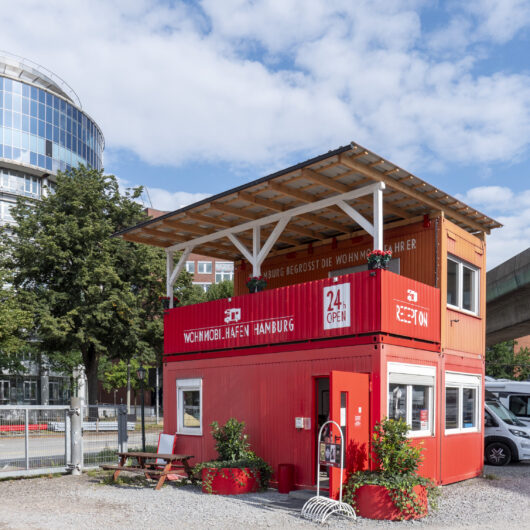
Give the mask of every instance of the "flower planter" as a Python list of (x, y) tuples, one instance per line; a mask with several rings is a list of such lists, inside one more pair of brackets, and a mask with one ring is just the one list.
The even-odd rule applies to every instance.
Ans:
[(235, 495), (256, 492), (259, 488), (259, 473), (254, 471), (249, 468), (206, 468), (202, 470), (202, 492), (207, 493), (226, 495)]
[(356, 510), (357, 514), (365, 518), (383, 520), (417, 519), (427, 515), (428, 509), (427, 492), (425, 487), (419, 485), (414, 487), (414, 491), (418, 496), (418, 502), (424, 509), (421, 513), (411, 514), (403, 514), (400, 509), (396, 507), (390, 496), (388, 491), (384, 486), (372, 485), (364, 485), (356, 490), (355, 495)]

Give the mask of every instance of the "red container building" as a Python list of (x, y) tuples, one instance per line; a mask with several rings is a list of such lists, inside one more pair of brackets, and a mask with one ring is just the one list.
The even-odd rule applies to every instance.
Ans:
[[(442, 485), (480, 475), (483, 465), (483, 422), (485, 307), (485, 235), (500, 224), (363, 148), (353, 144), (121, 232), (123, 238), (166, 248), (168, 259), (168, 297), (190, 251), (236, 261), (234, 298), (170, 309), (165, 313), (164, 406), (164, 431), (178, 434), (177, 451), (195, 455), (197, 462), (216, 458), (209, 426), (212, 421), (225, 422), (230, 416), (245, 421), (253, 449), (276, 469), (280, 463), (294, 464), (296, 488), (313, 487), (317, 476), (317, 436), (320, 425), (329, 418), (340, 424), (345, 444), (348, 471), (369, 467), (370, 435), (376, 422), (385, 417), (404, 418), (410, 426), (409, 436), (425, 448), (421, 472)], [(394, 251), (388, 270), (367, 271), (367, 253), (374, 248)], [(247, 294), (247, 276), (264, 276), (268, 285), (263, 292)], [(340, 480), (338, 468), (331, 467), (330, 489), (335, 496)], [(177, 251), (183, 251), (176, 266), (173, 260)]]

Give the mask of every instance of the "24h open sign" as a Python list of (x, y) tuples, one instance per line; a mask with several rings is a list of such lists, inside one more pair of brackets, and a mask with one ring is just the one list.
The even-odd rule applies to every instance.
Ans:
[(349, 327), (351, 322), (350, 283), (334, 285), (328, 287), (324, 287), (323, 296), (323, 321), (324, 329), (334, 329), (338, 328)]

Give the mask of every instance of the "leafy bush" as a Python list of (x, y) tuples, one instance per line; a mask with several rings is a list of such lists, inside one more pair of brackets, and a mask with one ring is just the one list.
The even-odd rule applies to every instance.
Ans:
[[(272, 467), (260, 457), (250, 450), (250, 444), (248, 440), (248, 435), (244, 433), (245, 423), (241, 422), (234, 418), (230, 418), (222, 427), (215, 421), (210, 425), (212, 429), (211, 433), (215, 441), (215, 445), (218, 455), (218, 459), (214, 461), (200, 463), (195, 466), (193, 470), (194, 475), (200, 476), (203, 469), (211, 468), (218, 469), (226, 468), (230, 469), (237, 468), (248, 468), (254, 473), (259, 473), (260, 490), (267, 489), (272, 473)], [(204, 484), (207, 491), (211, 492), (211, 484)]]
[(422, 448), (412, 446), (411, 441), (407, 438), (408, 426), (404, 420), (385, 419), (376, 424), (372, 438), (372, 447), (373, 453), (370, 457), (375, 462), (379, 469), (378, 471), (360, 471), (350, 474), (345, 487), (344, 500), (356, 508), (355, 497), (356, 490), (365, 485), (374, 485), (381, 486), (386, 488), (392, 501), (401, 512), (402, 518), (415, 515), (425, 515), (426, 511), (413, 488), (418, 485), (426, 487), (430, 508), (435, 509), (437, 505), (436, 500), (439, 493), (432, 481), (417, 474), (417, 470), (422, 460)]
[(230, 418), (222, 427), (215, 421), (211, 423), (213, 437), (216, 442), (215, 447), (219, 456), (219, 460), (226, 461), (235, 461), (245, 459), (249, 453), (250, 447), (247, 435), (243, 433), (246, 423), (237, 421), (235, 418)]

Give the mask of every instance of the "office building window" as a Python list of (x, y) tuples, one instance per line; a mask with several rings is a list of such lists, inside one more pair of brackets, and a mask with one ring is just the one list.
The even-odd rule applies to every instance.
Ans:
[(198, 264), (198, 268), (197, 272), (200, 274), (211, 274), (212, 272), (212, 262), (210, 261), (199, 261)]
[(215, 282), (218, 283), (228, 280), (233, 280), (234, 272), (234, 266), (232, 262), (215, 262)]
[(189, 273), (193, 274), (195, 271), (195, 262), (193, 261), (187, 261), (186, 264), (186, 271)]

